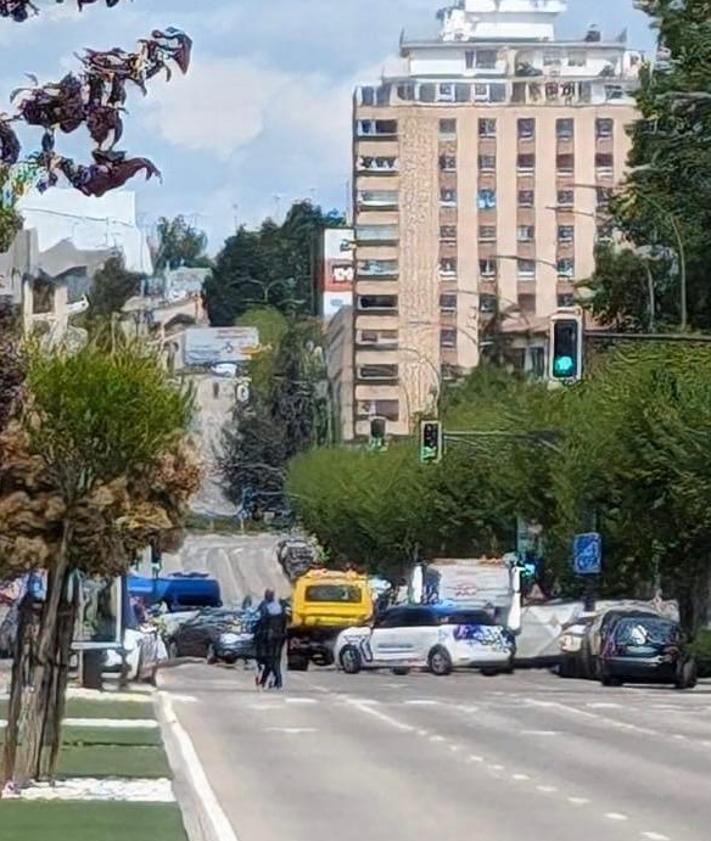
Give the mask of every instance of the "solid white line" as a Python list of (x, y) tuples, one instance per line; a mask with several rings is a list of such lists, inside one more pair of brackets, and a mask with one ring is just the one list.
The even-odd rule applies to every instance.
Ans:
[(213, 790), (190, 737), (178, 720), (174, 710), (170, 696), (167, 692), (160, 691), (159, 696), (163, 705), (166, 720), (176, 740), (183, 759), (183, 765), (194, 789), (199, 797), (207, 819), (211, 822), (215, 835), (216, 841), (239, 841)]
[(288, 697), (284, 700), (287, 704), (302, 705), (314, 705), (319, 703), (316, 699), (308, 698)]

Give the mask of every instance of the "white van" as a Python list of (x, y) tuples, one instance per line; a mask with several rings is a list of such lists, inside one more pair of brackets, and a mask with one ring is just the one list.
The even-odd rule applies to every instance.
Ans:
[(338, 636), (334, 651), (336, 665), (348, 674), (356, 674), (365, 669), (391, 669), (397, 673), (404, 673), (413, 668), (427, 668), (435, 675), (444, 676), (459, 668), (475, 668), (488, 675), (512, 671), (515, 652), (515, 635), (497, 621), (492, 613), (482, 609), (460, 607), (411, 605), (390, 608), (378, 617), (372, 625), (346, 629)]

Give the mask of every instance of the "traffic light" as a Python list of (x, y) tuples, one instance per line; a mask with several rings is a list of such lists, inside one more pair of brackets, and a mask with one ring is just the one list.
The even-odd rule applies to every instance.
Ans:
[(421, 462), (425, 464), (435, 464), (441, 462), (443, 455), (443, 431), (441, 422), (437, 421), (421, 421), (420, 448), (420, 454)]
[(387, 423), (385, 418), (379, 417), (372, 417), (370, 423), (370, 448), (375, 451), (381, 451), (387, 449), (386, 432)]
[(580, 314), (555, 314), (551, 319), (549, 375), (550, 380), (556, 382), (571, 382), (578, 381), (582, 378), (583, 356), (583, 320)]

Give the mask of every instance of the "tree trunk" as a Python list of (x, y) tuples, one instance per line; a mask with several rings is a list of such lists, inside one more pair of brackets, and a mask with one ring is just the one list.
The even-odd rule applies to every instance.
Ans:
[(47, 712), (57, 649), (58, 621), (60, 606), (66, 582), (69, 565), (68, 550), (71, 538), (70, 527), (66, 526), (54, 569), (48, 576), (46, 597), (42, 613), (39, 639), (30, 682), (23, 693), (21, 717), (25, 724), (23, 736), (18, 747), (13, 768), (9, 769), (11, 780), (21, 788), (38, 775)]
[[(56, 645), (50, 686), (46, 705), (43, 737), (39, 762), (39, 778), (44, 779), (54, 779), (57, 762), (61, 745), (62, 726), (66, 705), (66, 695), (69, 673), (69, 668), (77, 608), (76, 597), (67, 603), (62, 605), (58, 619)], [(63, 590), (65, 593), (69, 584), (70, 574), (66, 574)]]
[(3, 762), (2, 785), (12, 779), (17, 751), (23, 730), (22, 709), (23, 691), (30, 685), (39, 631), (40, 619), (38, 606), (34, 601), (32, 595), (29, 591), (23, 598), (18, 610), (18, 625), (13, 656), (11, 691), (8, 709), (8, 721), (6, 729)]

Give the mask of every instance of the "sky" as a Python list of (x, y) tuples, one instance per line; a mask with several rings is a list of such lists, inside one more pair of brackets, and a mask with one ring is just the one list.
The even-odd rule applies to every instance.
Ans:
[[(351, 96), (355, 83), (375, 81), (389, 57), (396, 54), (401, 31), (418, 36), (437, 33), (435, 14), (445, 0), (123, 0), (112, 10), (97, 2), (78, 14), (70, 1), (59, 7), (47, 0), (36, 0), (44, 14), (22, 25), (0, 19), (0, 112), (8, 107), (9, 91), (25, 83), (25, 73), (34, 73), (42, 81), (53, 81), (79, 65), (73, 53), (84, 48), (129, 47), (153, 29), (175, 26), (189, 33), (194, 41), (194, 63), (188, 76), (154, 80), (145, 99), (137, 89), (130, 94), (125, 134), (120, 145), (134, 155), (151, 157), (163, 173), (163, 183), (129, 184), (137, 192), (140, 223), (150, 230), (160, 216), (183, 214), (208, 233), (212, 253), (239, 223), (253, 226), (269, 215), (280, 219), (294, 199), (308, 198), (328, 209), (345, 207), (350, 171)], [(594, 22), (612, 37), (628, 27), (630, 47), (651, 49), (654, 41), (646, 16), (633, 8), (633, 0), (568, 0), (568, 12), (559, 20), (558, 35), (579, 36)], [(72, 140), (62, 148), (72, 154), (77, 148)]]

